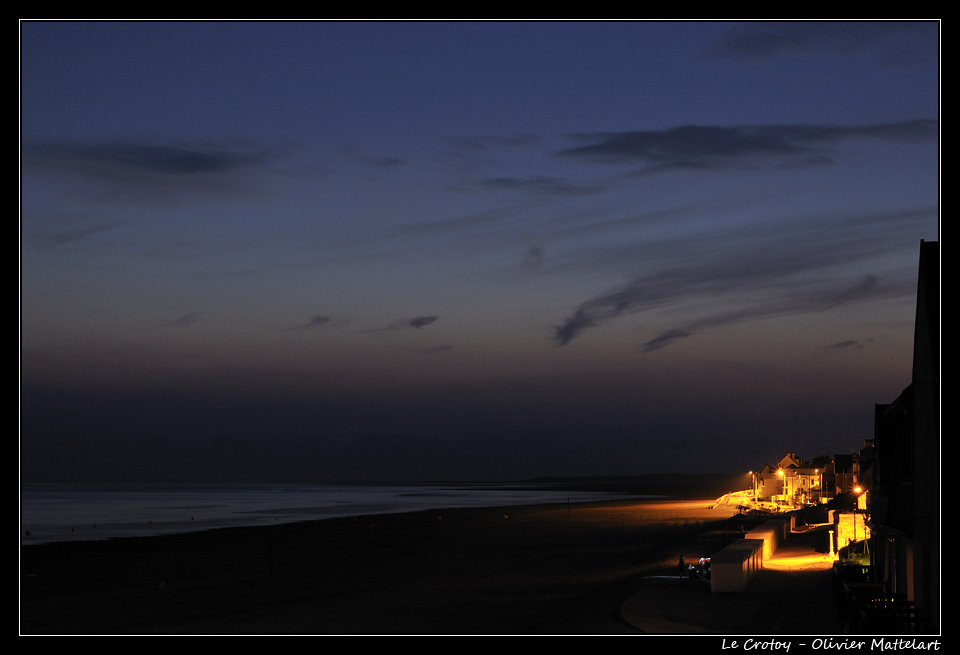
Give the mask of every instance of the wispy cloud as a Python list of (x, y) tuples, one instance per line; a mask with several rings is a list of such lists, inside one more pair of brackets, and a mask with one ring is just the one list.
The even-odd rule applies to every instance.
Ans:
[(178, 318), (163, 324), (163, 327), (174, 328), (186, 328), (191, 326), (198, 322), (201, 317), (203, 312), (196, 311), (188, 313)]
[(426, 326), (429, 325), (438, 320), (438, 316), (421, 316), (408, 320), (407, 325), (416, 329), (421, 329)]
[(318, 330), (323, 330), (346, 325), (348, 321), (342, 318), (336, 318), (326, 315), (313, 315), (306, 322), (286, 329), (291, 330), (311, 331)]
[(522, 263), (523, 268), (530, 272), (536, 272), (542, 265), (544, 261), (544, 253), (543, 248), (537, 245), (529, 245), (524, 256)]
[(937, 214), (935, 208), (920, 210), (854, 216), (843, 219), (828, 216), (766, 225), (651, 243), (619, 244), (607, 252), (591, 252), (576, 270), (590, 270), (591, 261), (598, 272), (633, 261), (642, 270), (622, 283), (579, 303), (553, 331), (552, 340), (562, 347), (592, 329), (623, 317), (644, 314), (664, 326), (657, 335), (640, 346), (647, 353), (708, 329), (777, 316), (823, 312), (848, 303), (910, 296), (914, 285), (910, 270), (884, 269), (883, 256), (901, 249), (919, 217)]
[(453, 349), (454, 346), (447, 344), (430, 347), (416, 349), (412, 349), (416, 352), (420, 354), (427, 354), (425, 355), (438, 354), (448, 352)]
[(55, 248), (82, 241), (125, 225), (123, 221), (114, 221), (91, 225), (59, 229), (49, 229), (42, 232), (38, 231), (32, 234), (31, 238), (45, 248)]
[(263, 174), (277, 153), (250, 143), (218, 142), (188, 143), (175, 145), (130, 141), (90, 142), (49, 140), (23, 143), (21, 151), (25, 175), (40, 174), (70, 176), (85, 182), (86, 194), (99, 200), (164, 206), (191, 198), (229, 194), (247, 196), (259, 185), (253, 183), (250, 173), (256, 171)]
[(265, 151), (206, 146), (167, 146), (130, 142), (93, 143), (58, 141), (43, 141), (23, 144), (24, 164), (63, 170), (110, 179), (126, 179), (150, 176), (184, 176), (227, 172), (262, 163), (266, 157)]
[(667, 346), (677, 339), (689, 337), (690, 333), (681, 330), (674, 329), (664, 332), (653, 339), (645, 343), (642, 348), (644, 352), (650, 352)]
[[(586, 329), (598, 326), (603, 322), (618, 315), (617, 313), (606, 310), (600, 312), (581, 306), (560, 325), (554, 327), (554, 339), (562, 346), (567, 344), (582, 333)], [(592, 300), (588, 305), (596, 303)]]
[(412, 318), (402, 318), (395, 321), (391, 324), (383, 328), (364, 330), (361, 332), (373, 332), (396, 331), (411, 329), (421, 330), (425, 327), (437, 321), (440, 317), (436, 316), (417, 316)]
[(939, 26), (933, 21), (788, 21), (772, 22), (759, 21), (737, 24), (719, 38), (713, 47), (714, 55), (752, 61), (763, 60), (790, 54), (808, 54), (823, 53), (835, 55), (848, 55), (870, 50), (880, 50), (883, 54), (895, 49), (903, 60), (905, 51), (929, 47), (930, 36), (936, 35)]
[(939, 137), (938, 122), (933, 119), (918, 119), (901, 122), (853, 126), (801, 124), (725, 126), (708, 126), (688, 125), (659, 130), (607, 133), (580, 136), (587, 144), (559, 151), (558, 155), (610, 163), (646, 162), (654, 166), (654, 171), (685, 168), (706, 169), (732, 165), (750, 167), (768, 163), (771, 159), (786, 164), (821, 164), (831, 162), (835, 153), (828, 146), (847, 139), (875, 139), (905, 141), (932, 141)]
[(637, 313), (668, 304), (675, 307), (694, 301), (699, 297), (712, 298), (723, 295), (734, 308), (717, 312), (701, 309), (698, 317), (667, 329), (642, 345), (643, 352), (651, 352), (669, 346), (677, 340), (710, 329), (772, 317), (826, 311), (843, 304), (865, 300), (904, 296), (909, 291), (898, 284), (882, 285), (876, 276), (866, 274), (858, 281), (846, 287), (836, 288), (838, 280), (830, 279), (815, 283), (782, 279), (763, 286), (729, 279), (719, 285), (705, 276), (703, 283), (666, 290), (653, 291), (638, 282), (624, 287), (617, 292), (594, 298), (580, 307), (560, 326), (555, 329), (554, 340), (562, 347), (589, 328), (597, 327), (620, 315)]
[(448, 152), (470, 152), (491, 150), (505, 147), (514, 148), (528, 148), (539, 145), (542, 139), (540, 135), (529, 133), (503, 136), (470, 136), (452, 137), (447, 139)]
[(358, 144), (352, 142), (348, 143), (342, 142), (333, 147), (338, 155), (363, 166), (375, 169), (388, 169), (400, 166), (406, 163), (403, 159), (391, 155), (371, 154)]
[(600, 193), (605, 189), (601, 186), (596, 184), (581, 184), (559, 177), (537, 176), (523, 178), (519, 177), (503, 177), (489, 178), (481, 181), (481, 186), (491, 189), (500, 190), (516, 190), (527, 191), (539, 194), (555, 196), (580, 196)]
[(845, 340), (827, 346), (826, 349), (835, 350), (860, 350), (865, 347), (859, 340)]

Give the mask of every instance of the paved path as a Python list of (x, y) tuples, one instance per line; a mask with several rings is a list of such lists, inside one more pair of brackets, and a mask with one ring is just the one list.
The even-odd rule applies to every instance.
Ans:
[(624, 620), (645, 633), (676, 634), (825, 635), (841, 634), (841, 627), (836, 615), (832, 587), (832, 556), (822, 552), (826, 537), (823, 528), (792, 533), (744, 591), (734, 594), (712, 594), (708, 581), (686, 579), (670, 576), (645, 578), (640, 591), (627, 600), (620, 609)]

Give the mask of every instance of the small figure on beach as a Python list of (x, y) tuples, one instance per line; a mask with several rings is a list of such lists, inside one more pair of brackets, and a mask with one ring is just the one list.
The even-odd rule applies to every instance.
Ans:
[(678, 567), (679, 571), (679, 577), (682, 579), (686, 570), (686, 565), (685, 560), (682, 554), (679, 559)]

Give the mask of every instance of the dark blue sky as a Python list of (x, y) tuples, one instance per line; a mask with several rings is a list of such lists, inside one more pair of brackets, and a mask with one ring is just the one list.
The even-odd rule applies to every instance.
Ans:
[(935, 22), (179, 23), (21, 22), (21, 474), (24, 480), (400, 480), (747, 470), (788, 450), (804, 456), (853, 450), (872, 435), (873, 403), (890, 401), (909, 381), (919, 241), (939, 238), (939, 24)]

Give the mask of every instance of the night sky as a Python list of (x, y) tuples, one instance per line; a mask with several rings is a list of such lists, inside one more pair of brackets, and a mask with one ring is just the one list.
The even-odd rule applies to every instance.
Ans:
[(874, 402), (891, 402), (910, 381), (919, 241), (939, 239), (939, 24), (935, 22), (257, 23), (20, 23), (20, 472), (22, 481), (412, 481), (744, 471), (793, 451), (802, 457), (851, 452), (872, 436)]

